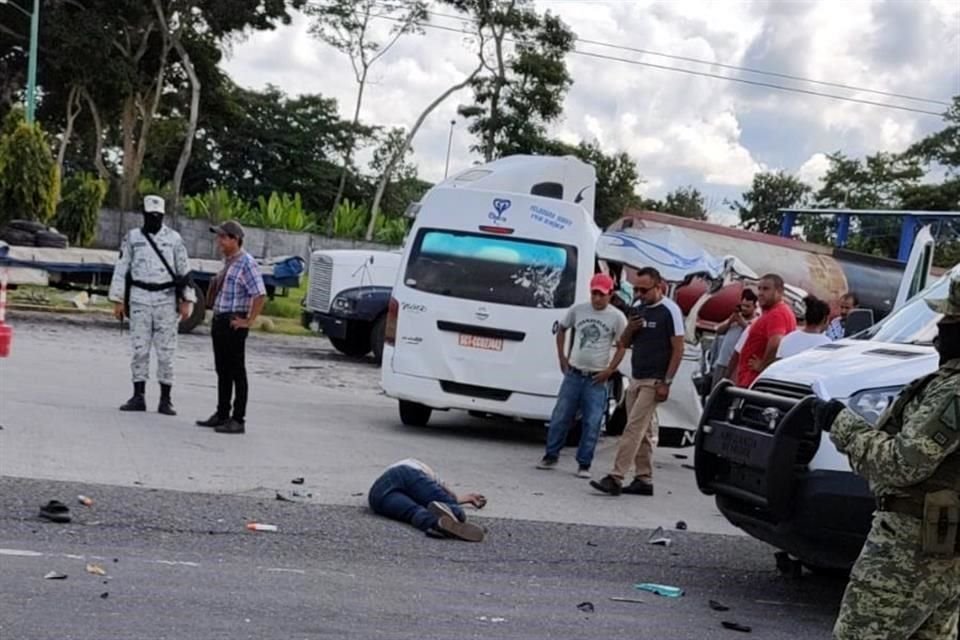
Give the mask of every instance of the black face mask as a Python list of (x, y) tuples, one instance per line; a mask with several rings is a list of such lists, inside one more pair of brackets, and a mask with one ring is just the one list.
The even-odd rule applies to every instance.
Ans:
[(142, 228), (144, 232), (152, 235), (158, 233), (162, 227), (163, 219), (163, 214), (155, 212), (145, 212), (143, 215), (144, 223)]
[(938, 324), (939, 333), (934, 342), (940, 356), (940, 363), (941, 365), (951, 360), (960, 359), (960, 322), (952, 322)]

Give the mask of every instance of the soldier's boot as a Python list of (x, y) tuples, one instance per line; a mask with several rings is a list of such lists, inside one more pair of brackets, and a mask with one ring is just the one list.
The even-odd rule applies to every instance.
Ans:
[(146, 411), (145, 393), (146, 383), (142, 381), (134, 382), (134, 394), (125, 404), (120, 407), (120, 411), (134, 412), (138, 411), (141, 412)]
[(169, 416), (175, 416), (177, 415), (171, 400), (171, 392), (172, 386), (168, 384), (161, 384), (161, 397), (158, 409), (158, 413)]

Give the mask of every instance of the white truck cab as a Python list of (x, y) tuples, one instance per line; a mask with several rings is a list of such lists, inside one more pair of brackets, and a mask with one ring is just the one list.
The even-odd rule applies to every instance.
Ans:
[[(777, 362), (768, 367), (748, 391), (720, 385), (708, 399), (697, 434), (695, 463), (698, 486), (705, 494), (715, 495), (718, 508), (729, 521), (753, 536), (786, 551), (811, 568), (848, 568), (855, 561), (868, 531), (875, 505), (867, 482), (853, 472), (846, 457), (838, 452), (828, 435), (813, 427), (809, 398), (838, 399), (873, 424), (906, 384), (936, 370), (939, 361), (933, 343), (939, 316), (926, 306), (925, 299), (947, 297), (949, 274), (917, 294), (926, 283), (934, 244), (927, 229), (919, 236), (898, 297), (899, 307), (882, 321), (854, 337), (834, 342)], [(960, 271), (959, 264), (950, 273)]]

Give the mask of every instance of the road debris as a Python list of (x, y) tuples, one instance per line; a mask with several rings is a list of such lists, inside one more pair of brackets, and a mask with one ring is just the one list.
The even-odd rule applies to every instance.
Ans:
[(105, 592), (100, 594), (100, 598), (103, 599), (107, 599), (109, 596), (109, 592)]
[(51, 571), (44, 575), (44, 579), (49, 580), (65, 580), (69, 577), (67, 575), (55, 571)]
[(636, 598), (618, 597), (610, 597), (609, 600), (616, 602), (630, 603), (639, 604), (644, 604), (645, 602), (644, 600)]
[(679, 530), (684, 531), (688, 529), (688, 526), (686, 522), (681, 520), (676, 523), (676, 529)]
[(577, 605), (577, 608), (581, 611), (585, 613), (595, 613), (595, 607), (593, 603), (588, 601), (586, 601)]
[(40, 508), (39, 517), (57, 523), (70, 523), (71, 519), (69, 512), (69, 508), (63, 503), (57, 500), (51, 500)]
[(669, 547), (672, 543), (672, 539), (665, 534), (663, 527), (659, 527), (654, 531), (652, 532), (647, 543), (653, 545)]
[(303, 492), (295, 490), (291, 492), (291, 496), (295, 498), (312, 498), (314, 495), (310, 492)]
[(295, 502), (292, 499), (285, 496), (278, 491), (277, 491), (275, 495), (275, 499), (278, 501), (289, 502)]
[(86, 564), (86, 570), (88, 573), (100, 576), (106, 576), (107, 573), (100, 565), (92, 563)]
[(596, 543), (591, 541), (587, 541), (586, 544), (588, 546), (592, 547), (596, 547), (599, 545)]
[(634, 585), (635, 589), (652, 593), (664, 597), (676, 598), (684, 595), (684, 591), (682, 588), (674, 586), (651, 583), (639, 583)]
[(751, 633), (752, 629), (750, 626), (742, 625), (738, 623), (729, 621), (722, 621), (721, 623), (724, 628), (730, 630), (736, 631), (744, 633)]
[(278, 532), (278, 526), (276, 525), (260, 523), (251, 522), (246, 525), (246, 528), (251, 531), (268, 532)]
[(506, 622), (506, 618), (500, 617), (495, 617), (481, 616), (476, 619), (484, 622), (499, 623)]
[(305, 482), (305, 478), (301, 477), (297, 477), (292, 480), (291, 483), (297, 485), (303, 485)]
[(712, 610), (720, 612), (725, 612), (730, 610), (730, 607), (726, 606), (719, 602), (714, 600), (709, 600), (709, 606)]
[(82, 494), (77, 496), (78, 502), (83, 505), (89, 507), (93, 505), (94, 501), (90, 498)]

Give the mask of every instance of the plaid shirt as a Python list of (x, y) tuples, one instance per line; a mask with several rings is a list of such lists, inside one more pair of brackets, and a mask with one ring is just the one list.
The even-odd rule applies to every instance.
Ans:
[(250, 310), (252, 299), (267, 294), (262, 276), (255, 260), (249, 253), (242, 251), (236, 257), (228, 262), (218, 278), (220, 282), (213, 309), (215, 314), (230, 313), (245, 313)]
[(845, 334), (845, 328), (840, 317), (838, 317), (831, 321), (825, 333), (827, 338), (832, 341), (843, 339)]

